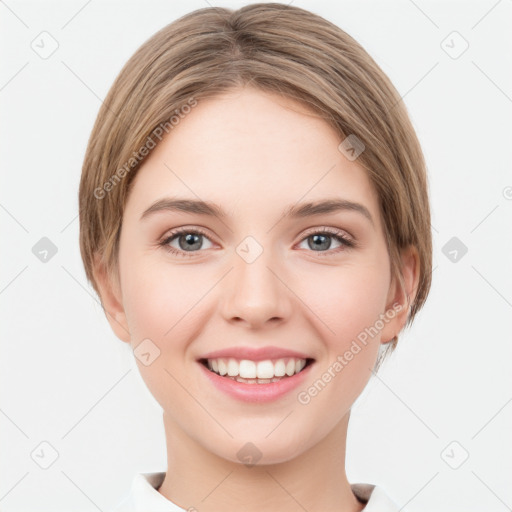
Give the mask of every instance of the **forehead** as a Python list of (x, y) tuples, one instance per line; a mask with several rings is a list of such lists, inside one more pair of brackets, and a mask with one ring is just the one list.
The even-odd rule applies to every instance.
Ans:
[(218, 97), (200, 101), (157, 146), (138, 171), (129, 202), (141, 213), (156, 199), (177, 195), (206, 200), (224, 205), (226, 209), (259, 211), (262, 207), (282, 209), (303, 200), (311, 201), (336, 197), (364, 203), (378, 223), (378, 201), (366, 171), (355, 161), (350, 161), (337, 149), (343, 138), (329, 125), (302, 105), (291, 100), (250, 88), (235, 90)]

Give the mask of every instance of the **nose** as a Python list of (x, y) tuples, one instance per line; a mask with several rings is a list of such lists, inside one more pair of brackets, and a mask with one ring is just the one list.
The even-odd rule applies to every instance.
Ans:
[(222, 312), (225, 319), (231, 323), (245, 324), (248, 328), (255, 329), (265, 327), (266, 324), (275, 325), (283, 323), (290, 317), (292, 309), (292, 293), (286, 285), (286, 281), (278, 263), (270, 257), (269, 251), (264, 251), (255, 261), (247, 262), (235, 252), (234, 257), (234, 267), (223, 284)]

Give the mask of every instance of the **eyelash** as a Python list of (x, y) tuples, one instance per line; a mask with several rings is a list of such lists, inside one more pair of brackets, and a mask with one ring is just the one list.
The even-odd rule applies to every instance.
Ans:
[[(307, 234), (301, 239), (301, 243), (308, 238), (314, 235), (328, 235), (342, 244), (342, 247), (333, 250), (321, 251), (309, 251), (317, 253), (321, 256), (330, 256), (341, 251), (357, 247), (357, 243), (353, 240), (344, 235), (340, 231), (325, 227), (318, 229)], [(174, 255), (186, 257), (193, 257), (193, 254), (200, 251), (184, 251), (176, 249), (168, 245), (172, 241), (179, 236), (183, 234), (188, 234), (201, 235), (209, 239), (208, 235), (203, 231), (199, 229), (180, 228), (173, 231), (161, 241), (158, 245), (163, 247), (165, 250)]]

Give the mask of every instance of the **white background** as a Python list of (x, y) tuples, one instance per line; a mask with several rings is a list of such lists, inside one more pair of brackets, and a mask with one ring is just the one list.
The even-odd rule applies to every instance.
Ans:
[[(512, 197), (511, 148), (512, 142), (511, 1), (352, 1), (330, 2), (294, 0), (293, 4), (316, 12), (340, 26), (363, 45), (392, 80), (405, 101), (423, 147), (429, 168), (434, 244), (433, 285), (428, 301), (412, 328), (401, 335), (398, 350), (371, 381), (353, 409), (348, 440), (347, 469), (349, 481), (380, 484), (398, 505), (409, 511), (503, 511), (512, 508), (512, 407), (510, 322), (512, 309), (511, 241)], [(86, 511), (111, 509), (127, 492), (135, 473), (167, 470), (161, 410), (140, 378), (128, 346), (114, 337), (82, 268), (78, 243), (77, 193), (83, 155), (99, 106), (123, 64), (148, 37), (181, 15), (208, 5), (203, 1), (94, 1), (26, 2), (7, 0), (0, 2), (1, 45), (0, 98), (2, 112), (0, 214), (2, 234), (0, 276), (1, 339), (1, 405), (0, 510), (7, 511)], [(43, 30), (59, 42), (57, 52), (43, 60), (30, 46)], [(468, 42), (470, 48), (454, 60), (440, 44), (455, 30)], [(45, 440), (58, 452), (58, 460), (43, 470), (30, 455)], [(31, 248), (44, 236), (57, 245), (58, 253), (45, 264), (35, 257)], [(463, 241), (469, 252), (453, 263), (441, 250), (453, 236)], [(210, 5), (238, 7), (247, 3), (209, 1)], [(462, 43), (451, 35), (446, 44), (456, 51)], [(450, 468), (466, 453), (470, 456), (458, 469)], [(43, 445), (46, 458), (52, 451)]]

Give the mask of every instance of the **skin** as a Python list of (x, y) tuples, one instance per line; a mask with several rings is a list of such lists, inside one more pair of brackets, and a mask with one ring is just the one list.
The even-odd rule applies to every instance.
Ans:
[[(195, 507), (202, 512), (243, 510), (318, 511), (359, 511), (364, 507), (353, 495), (345, 471), (345, 447), (350, 409), (370, 378), (380, 344), (390, 341), (406, 323), (407, 307), (393, 317), (308, 404), (300, 404), (296, 395), (317, 380), (351, 345), (361, 331), (370, 326), (395, 304), (414, 300), (418, 282), (418, 256), (414, 247), (403, 251), (404, 291), (390, 276), (390, 264), (376, 194), (364, 169), (337, 150), (342, 138), (324, 122), (293, 101), (247, 87), (199, 103), (152, 152), (138, 172), (125, 208), (120, 241), (118, 282), (110, 280), (99, 263), (95, 272), (105, 310), (115, 334), (134, 348), (148, 337), (161, 353), (148, 367), (135, 359), (146, 385), (162, 407), (167, 445), (168, 472), (158, 492), (184, 509)], [(196, 360), (204, 353), (237, 345), (256, 346), (274, 345), (304, 352), (316, 359), (306, 385), (271, 404), (242, 403), (220, 392), (209, 383)], [(281, 211), (290, 204), (336, 197), (362, 203), (370, 211), (374, 224), (356, 211), (343, 211), (299, 219), (282, 219)], [(194, 213), (162, 211), (140, 220), (142, 213), (157, 200), (170, 196), (211, 201), (223, 207), (229, 215), (224, 219)], [(175, 227), (200, 228), (208, 234), (201, 247), (178, 257), (158, 245)], [(331, 246), (315, 250), (310, 238), (324, 228), (335, 229), (359, 244), (355, 248), (345, 247), (331, 237)], [(264, 252), (250, 265), (235, 250), (246, 236), (254, 237)], [(263, 454), (256, 466), (249, 467), (241, 463), (236, 452), (249, 441)], [(179, 237), (169, 244), (179, 250)]]

